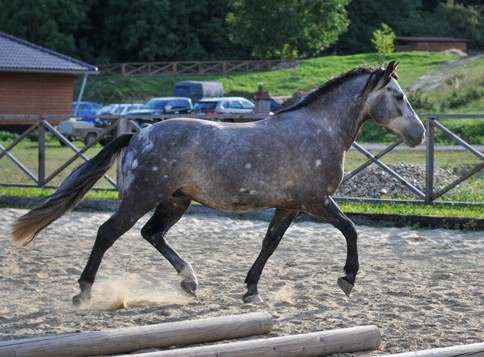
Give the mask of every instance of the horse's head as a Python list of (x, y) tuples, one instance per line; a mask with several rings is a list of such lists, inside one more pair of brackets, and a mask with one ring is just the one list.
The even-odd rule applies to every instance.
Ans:
[(368, 94), (366, 105), (367, 114), (379, 124), (398, 136), (402, 137), (406, 144), (412, 147), (416, 146), (423, 142), (425, 137), (425, 129), (422, 123), (405, 96), (397, 81), (396, 70), (398, 63), (392, 61), (387, 67), (372, 90)]

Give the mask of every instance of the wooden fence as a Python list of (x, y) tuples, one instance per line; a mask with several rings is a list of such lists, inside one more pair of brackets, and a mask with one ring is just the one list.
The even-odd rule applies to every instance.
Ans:
[(245, 73), (254, 72), (271, 71), (279, 65), (287, 62), (280, 60), (268, 60), (262, 61), (250, 60), (248, 61), (197, 61), (191, 62), (187, 61), (169, 62), (141, 62), (123, 63), (100, 65), (98, 67), (102, 75), (119, 75), (123, 76), (140, 75), (148, 76), (159, 75), (205, 75), (224, 74)]
[[(343, 182), (350, 180), (360, 172), (372, 164), (377, 165), (408, 189), (415, 196), (415, 200), (402, 199), (391, 200), (368, 198), (341, 197), (337, 200), (364, 201), (368, 202), (421, 203), (465, 204), (483, 206), (484, 202), (458, 202), (440, 201), (443, 195), (484, 168), (484, 155), (479, 149), (461, 139), (438, 121), (447, 118), (484, 120), (484, 115), (452, 115), (437, 114), (433, 115), (421, 115), (421, 119), (426, 119), (427, 138), (426, 143), (426, 172), (425, 189), (422, 191), (403, 178), (380, 159), (403, 142), (400, 138), (376, 154), (372, 154), (364, 146), (355, 142), (352, 147), (365, 156), (368, 161), (344, 176)], [(0, 145), (0, 164), (2, 159), (10, 159), (20, 172), (28, 176), (34, 185), (22, 185), (0, 182), (0, 186), (43, 187), (52, 187), (52, 180), (78, 158), (87, 161), (86, 151), (95, 145), (108, 135), (118, 132), (137, 131), (141, 129), (138, 121), (131, 120), (127, 117), (121, 118), (109, 117), (113, 122), (100, 131), (98, 137), (80, 149), (75, 146), (50, 123), (49, 117), (38, 115), (35, 123), (19, 137), (5, 146)], [(475, 156), (478, 162), (475, 166), (466, 170), (460, 177), (436, 192), (434, 184), (434, 160), (435, 148), (434, 135), (436, 129), (451, 139), (464, 150)], [(68, 148), (74, 152), (73, 156), (48, 175), (46, 171), (46, 135), (48, 131)], [(38, 162), (37, 173), (33, 172), (10, 152), (14, 147), (34, 132), (38, 132)], [(226, 115), (216, 119), (222, 121), (253, 121), (262, 119), (265, 115), (248, 114), (250, 115)], [(146, 116), (145, 120), (166, 120), (177, 115), (167, 115), (161, 118)], [(114, 189), (118, 187), (116, 178), (104, 177)], [(192, 115), (184, 115), (184, 117), (197, 117)], [(204, 119), (210, 120), (205, 115)], [(0, 115), (1, 119), (5, 115)]]

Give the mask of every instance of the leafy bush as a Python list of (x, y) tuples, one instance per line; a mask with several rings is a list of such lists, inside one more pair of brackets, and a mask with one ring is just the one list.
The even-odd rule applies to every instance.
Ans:
[(484, 89), (480, 88), (476, 88), (475, 86), (470, 86), (461, 91), (454, 90), (451, 95), (448, 102), (448, 107), (453, 109), (456, 108), (461, 107), (479, 99), (484, 97)]
[(20, 136), (17, 134), (13, 133), (4, 131), (0, 131), (0, 142), (11, 142), (18, 138)]
[(384, 62), (386, 58), (394, 52), (394, 40), (396, 36), (391, 27), (384, 23), (381, 24), (381, 29), (378, 29), (373, 32), (373, 37), (371, 41), (374, 45), (380, 58), (380, 63)]

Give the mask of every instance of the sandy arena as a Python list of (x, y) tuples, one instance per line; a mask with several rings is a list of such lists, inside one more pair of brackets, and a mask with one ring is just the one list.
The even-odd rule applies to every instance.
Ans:
[(78, 310), (71, 303), (72, 296), (78, 293), (77, 281), (90, 253), (98, 226), (109, 217), (109, 213), (73, 212), (63, 217), (42, 232), (32, 246), (26, 249), (15, 246), (10, 240), (10, 226), (14, 219), (28, 211), (19, 209), (0, 209), (2, 220), (0, 231), (0, 341), (79, 331), (91, 331), (267, 310), (276, 319), (272, 336), (278, 336), (373, 324), (379, 327), (383, 338), (381, 350), (368, 353), (340, 354), (334, 356), (371, 356), (473, 343), (484, 342), (484, 235), (482, 231), (468, 233), (446, 229), (423, 230), (358, 226), (359, 238), (360, 272), (351, 297), (346, 297), (335, 282), (342, 273), (346, 252), (345, 238), (338, 231), (326, 224), (298, 220), (290, 227), (281, 244), (266, 266), (259, 284), (259, 292), (265, 303), (245, 305), (240, 298), (245, 291), (245, 275), (257, 256), (268, 222), (213, 214), (188, 214), (168, 233), (168, 240), (177, 251), (192, 264), (199, 281), (199, 298), (190, 297), (179, 288), (180, 278), (166, 260), (140, 236), (139, 231), (148, 217), (144, 217), (106, 253), (93, 288), (91, 305)]

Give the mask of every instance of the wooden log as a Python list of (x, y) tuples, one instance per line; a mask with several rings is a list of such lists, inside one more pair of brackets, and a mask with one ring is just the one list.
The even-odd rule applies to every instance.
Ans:
[(146, 348), (163, 348), (228, 339), (244, 337), (261, 334), (268, 333), (273, 329), (273, 320), (271, 315), (263, 311), (245, 314), (195, 320), (184, 321), (92, 332), (86, 332), (31, 338), (0, 342), (0, 357), (39, 357), (46, 356), (53, 357), (62, 356), (77, 357), (95, 355), (126, 353)]
[(260, 357), (282, 356), (287, 357), (315, 357), (334, 353), (338, 353), (362, 351), (379, 348), (381, 341), (381, 336), (378, 328), (374, 325), (364, 326), (304, 334), (252, 340), (221, 344), (187, 348), (138, 354), (125, 355), (124, 357), (186, 357), (191, 356), (204, 357), (208, 356), (241, 357), (255, 356)]
[(460, 345), (441, 348), (424, 350), (412, 352), (407, 352), (395, 354), (380, 356), (383, 357), (462, 357), (460, 356), (484, 357), (484, 343), (474, 343), (476, 344)]

